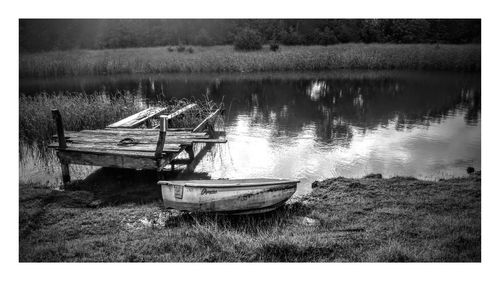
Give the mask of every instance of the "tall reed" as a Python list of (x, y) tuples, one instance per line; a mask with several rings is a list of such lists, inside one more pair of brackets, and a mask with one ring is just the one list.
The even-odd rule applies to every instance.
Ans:
[(86, 129), (92, 129), (103, 128), (113, 120), (117, 120), (140, 110), (140, 103), (137, 103), (132, 95), (124, 95), (120, 98), (112, 99), (104, 94), (96, 94), (88, 95), (84, 93), (71, 93), (50, 95), (45, 93), (40, 95), (32, 96), (21, 94), (19, 98), (19, 126), (20, 140), (29, 143), (37, 141), (45, 142), (51, 139), (51, 135), (55, 133), (55, 125), (51, 113), (51, 109), (58, 109), (61, 113), (65, 130), (72, 131), (76, 131)]
[(265, 48), (259, 51), (247, 52), (235, 51), (232, 46), (195, 47), (193, 53), (185, 52), (169, 52), (167, 47), (134, 48), (124, 49), (58, 51), (34, 54), (20, 54), (20, 77), (48, 77), (90, 75), (103, 75), (127, 73), (162, 73), (185, 72), (249, 72), (272, 71), (308, 71), (342, 69), (419, 69), (477, 71), (481, 69), (481, 45), (395, 44), (340, 44), (329, 46), (283, 46), (278, 53)]
[[(84, 93), (74, 93), (44, 94), (33, 96), (21, 94), (19, 98), (19, 140), (29, 144), (36, 143), (44, 145), (51, 140), (51, 136), (57, 132), (52, 117), (51, 109), (58, 109), (62, 116), (64, 129), (68, 131), (77, 131), (87, 129), (99, 129), (148, 107), (142, 100), (132, 93), (126, 92), (111, 98), (107, 93), (88, 94)], [(198, 108), (185, 114), (184, 118), (179, 118), (173, 122), (173, 127), (193, 127), (215, 109), (216, 103), (206, 98), (203, 100), (177, 99), (161, 102), (155, 105), (166, 107), (166, 112), (172, 112), (190, 103), (198, 103)]]

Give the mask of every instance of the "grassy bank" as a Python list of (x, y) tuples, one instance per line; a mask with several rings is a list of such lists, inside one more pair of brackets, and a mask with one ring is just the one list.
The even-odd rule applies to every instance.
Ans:
[[(66, 191), (56, 191), (34, 186), (21, 186), (19, 199), (20, 261), (287, 261), (386, 261), (390, 262), (413, 261), (480, 261), (481, 237), (481, 203), (480, 175), (434, 182), (399, 177), (387, 179), (370, 178), (358, 179), (337, 178), (315, 183), (313, 193), (272, 213), (255, 216), (232, 217), (211, 215), (190, 215), (162, 209), (158, 186), (137, 190), (124, 190), (123, 186), (115, 188), (77, 183)], [(130, 172), (117, 177), (129, 183)]]
[(194, 47), (194, 53), (170, 51), (168, 47), (138, 48), (122, 49), (61, 51), (20, 55), (20, 77), (47, 77), (89, 75), (102, 75), (132, 73), (212, 72), (249, 72), (272, 71), (309, 71), (343, 69), (419, 69), (479, 71), (481, 64), (481, 45), (474, 45), (394, 44), (340, 44), (329, 46), (281, 46), (279, 52), (272, 52), (267, 47), (260, 51), (248, 52), (236, 52), (232, 46)]
[[(79, 131), (85, 129), (98, 129), (117, 121), (123, 118), (145, 109), (147, 105), (143, 103), (137, 95), (130, 93), (117, 94), (112, 98), (105, 93), (96, 93), (92, 94), (80, 93), (61, 93), (50, 95), (46, 94), (31, 96), (21, 94), (19, 98), (19, 117), (20, 141), (27, 143), (39, 142), (43, 144), (50, 140), (52, 135), (56, 133), (55, 124), (52, 118), (51, 110), (55, 108), (61, 112), (64, 128), (69, 131)], [(193, 127), (197, 124), (213, 110), (216, 104), (208, 99), (201, 100), (177, 99), (164, 102), (158, 105), (167, 107), (167, 112), (172, 112), (190, 103), (194, 102), (198, 104), (197, 110), (193, 110), (186, 113), (186, 118), (173, 120), (180, 124), (170, 124), (174, 127)]]

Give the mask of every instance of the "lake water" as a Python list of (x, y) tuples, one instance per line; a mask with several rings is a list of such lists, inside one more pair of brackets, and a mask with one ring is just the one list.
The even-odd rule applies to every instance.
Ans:
[[(333, 72), (305, 73), (215, 74), (191, 74), (131, 75), (69, 78), (45, 80), (20, 80), (20, 92), (35, 95), (41, 92), (77, 91), (92, 94), (97, 90), (112, 95), (126, 91), (136, 94), (142, 102), (153, 104), (160, 100), (175, 98), (207, 96), (218, 101), (224, 101), (226, 112), (224, 117), (228, 143), (219, 145), (200, 163), (195, 172), (205, 173), (214, 178), (279, 177), (300, 179), (299, 194), (307, 193), (313, 181), (333, 177), (361, 177), (370, 173), (380, 173), (385, 177), (400, 175), (434, 180), (443, 178), (466, 175), (466, 168), (470, 166), (481, 170), (481, 80), (479, 73), (376, 71), (337, 71)], [(47, 170), (31, 165), (20, 165), (21, 175), (48, 174)], [(60, 178), (58, 169), (50, 171), (50, 177)]]

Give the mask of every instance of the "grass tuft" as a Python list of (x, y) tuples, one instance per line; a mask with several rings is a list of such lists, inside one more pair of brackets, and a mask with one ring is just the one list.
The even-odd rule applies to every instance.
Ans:
[[(320, 182), (310, 195), (273, 212), (258, 215), (234, 216), (211, 214), (192, 214), (162, 209), (160, 197), (144, 203), (136, 198), (134, 193), (122, 186), (119, 195), (123, 199), (96, 207), (88, 201), (111, 199), (104, 189), (98, 188), (94, 191), (53, 191), (24, 185), (20, 187), (20, 261), (106, 261), (237, 262), (324, 262), (328, 261), (375, 262), (476, 262), (481, 261), (480, 175), (433, 182), (401, 178), (383, 179), (331, 179)], [(363, 184), (363, 188), (348, 187), (354, 182)], [(319, 221), (319, 224), (308, 224), (309, 220)]]

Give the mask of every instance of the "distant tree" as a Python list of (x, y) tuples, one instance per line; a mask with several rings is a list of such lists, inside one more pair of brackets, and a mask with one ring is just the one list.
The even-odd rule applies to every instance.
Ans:
[(262, 49), (262, 42), (263, 40), (260, 33), (257, 30), (249, 28), (244, 28), (238, 32), (235, 36), (234, 41), (234, 46), (235, 50), (258, 50)]
[(323, 31), (316, 29), (314, 33), (315, 35), (315, 43), (319, 44), (320, 45), (328, 45), (335, 44), (339, 43), (339, 41), (334, 32), (334, 31), (327, 26), (328, 27), (325, 27)]
[(384, 40), (384, 36), (381, 24), (380, 25), (380, 20), (374, 19), (370, 20), (364, 20), (361, 27), (360, 34), (362, 41), (366, 43), (379, 42), (383, 42)]
[(291, 27), (290, 27), (288, 31), (284, 30), (281, 31), (279, 35), (280, 40), (282, 44), (287, 45), (299, 45), (304, 43), (304, 37), (296, 30)]
[(425, 43), (430, 41), (429, 30), (430, 26), (428, 21), (424, 19), (396, 19), (388, 21), (388, 33), (387, 35), (390, 41), (397, 43)]
[(203, 28), (201, 28), (197, 35), (196, 35), (194, 39), (194, 43), (197, 45), (203, 46), (207, 46), (214, 45), (214, 41), (212, 39), (209, 35), (207, 31)]
[[(335, 44), (337, 40), (342, 43), (353, 42), (430, 43), (447, 43), (460, 44), (481, 42), (481, 19), (475, 19), (20, 19), (19, 24), (19, 51), (24, 52), (36, 52), (52, 50), (141, 47), (175, 45), (180, 41), (190, 45), (234, 44), (237, 39), (243, 42), (244, 36), (256, 39), (258, 34), (259, 40), (249, 40), (256, 42), (268, 42), (276, 40), (285, 45)], [(242, 30), (252, 30), (249, 34), (241, 35)]]
[(353, 19), (351, 20), (334, 20), (331, 26), (335, 32), (337, 39), (342, 43), (356, 42), (360, 42), (361, 40), (360, 32), (362, 20)]
[(431, 20), (429, 24), (430, 24), (430, 30), (431, 38), (434, 42), (443, 43), (452, 43), (456, 44), (467, 43), (481, 43), (481, 21), (472, 19), (468, 20), (463, 20), (447, 19), (445, 20)]

